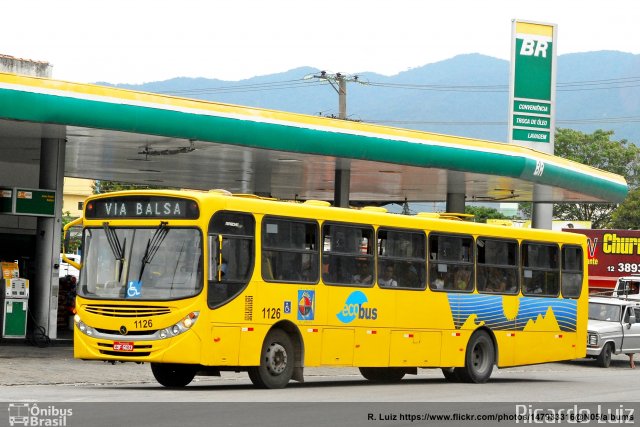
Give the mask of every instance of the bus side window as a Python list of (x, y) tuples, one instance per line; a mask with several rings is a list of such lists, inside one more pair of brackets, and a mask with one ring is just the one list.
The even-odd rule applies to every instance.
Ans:
[(559, 249), (556, 244), (526, 242), (521, 245), (522, 250), (523, 284), (523, 295), (548, 296), (557, 297), (560, 291), (559, 286), (560, 271), (559, 260)]
[[(394, 229), (380, 227), (377, 234), (378, 250), (378, 284), (382, 287), (387, 287), (415, 289), (424, 289), (426, 282), (426, 239), (424, 233), (419, 231)], [(392, 274), (385, 279), (385, 274), (388, 267), (391, 267)]]
[(562, 249), (562, 272), (561, 279), (562, 295), (567, 298), (577, 298), (581, 295), (583, 276), (583, 255), (582, 248), (578, 246), (573, 246), (565, 245)]
[(435, 259), (431, 259), (429, 268), (430, 276), (429, 278), (431, 290), (444, 290), (460, 292), (473, 292), (475, 280), (474, 267), (474, 251), (473, 238), (470, 236), (450, 234), (440, 234), (433, 233), (429, 235), (428, 241), (431, 258), (435, 253)]
[(319, 260), (318, 241), (318, 224), (312, 221), (295, 218), (265, 216), (262, 221), (261, 257), (262, 275), (263, 280), (270, 282), (274, 281), (296, 283), (316, 283), (318, 279)]
[[(374, 277), (374, 249), (373, 228), (369, 226), (362, 226), (339, 223), (325, 223), (322, 228), (323, 245), (322, 252), (322, 276), (325, 283), (340, 285), (373, 286), (372, 280), (367, 283), (356, 283), (355, 276)], [(359, 266), (366, 266), (366, 270), (361, 270)]]
[(477, 288), (480, 293), (510, 294), (516, 294), (519, 290), (518, 275), (518, 242), (515, 240), (491, 238), (487, 237), (478, 237), (476, 241), (477, 259)]

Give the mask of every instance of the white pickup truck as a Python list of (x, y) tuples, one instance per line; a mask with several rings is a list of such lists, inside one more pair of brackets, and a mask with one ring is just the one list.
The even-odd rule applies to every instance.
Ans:
[(589, 297), (589, 306), (587, 344), (587, 356), (597, 359), (598, 366), (609, 367), (612, 354), (640, 353), (640, 314), (640, 301), (615, 297)]

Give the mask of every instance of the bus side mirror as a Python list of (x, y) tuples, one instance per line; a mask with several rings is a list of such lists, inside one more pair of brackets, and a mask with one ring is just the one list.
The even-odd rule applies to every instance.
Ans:
[(66, 257), (66, 254), (69, 253), (70, 235), (71, 235), (70, 230), (73, 227), (79, 225), (77, 224), (82, 224), (82, 216), (70, 222), (64, 226), (63, 233), (63, 252), (62, 257), (63, 261), (74, 267), (79, 270), (82, 268), (80, 264)]

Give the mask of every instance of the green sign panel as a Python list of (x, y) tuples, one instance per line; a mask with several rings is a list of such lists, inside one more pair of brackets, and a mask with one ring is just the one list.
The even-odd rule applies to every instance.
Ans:
[(13, 190), (5, 188), (0, 188), (0, 213), (8, 213), (8, 214), (12, 213)]
[[(554, 25), (520, 21), (514, 21), (513, 29), (511, 85), (511, 120), (509, 124), (510, 140), (516, 143), (548, 143), (553, 142), (553, 119), (555, 96), (555, 53), (554, 48), (556, 28)], [(551, 147), (542, 151), (551, 151)]]
[(551, 107), (550, 103), (535, 102), (516, 100), (513, 105), (513, 113), (529, 113), (551, 115)]
[(514, 128), (519, 127), (530, 127), (546, 129), (550, 129), (550, 117), (540, 117), (527, 115), (513, 114), (513, 123)]
[(51, 190), (25, 189), (15, 188), (15, 214), (20, 215), (49, 216), (54, 216), (55, 212), (55, 191)]
[(550, 132), (548, 131), (530, 130), (513, 128), (513, 139), (520, 141), (533, 142), (548, 143), (550, 140)]
[(516, 38), (516, 45), (515, 84), (514, 98), (525, 98), (551, 101), (551, 81), (552, 51), (552, 43), (540, 40), (532, 39), (524, 39)]

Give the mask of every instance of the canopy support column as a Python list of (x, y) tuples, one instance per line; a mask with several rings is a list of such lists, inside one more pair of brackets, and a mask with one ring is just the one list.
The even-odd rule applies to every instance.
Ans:
[(462, 173), (454, 171), (447, 171), (447, 187), (446, 210), (447, 213), (465, 213), (465, 198), (466, 200), (464, 177)]
[(40, 326), (51, 339), (57, 338), (57, 319), (58, 307), (60, 243), (61, 239), (64, 169), (66, 141), (62, 139), (43, 138), (41, 141), (39, 189), (55, 190), (55, 217), (39, 217), (37, 222), (35, 271), (32, 295), (33, 299), (28, 303), (33, 310), (36, 326)]
[(550, 199), (551, 189), (545, 185), (535, 184), (534, 186), (533, 197), (534, 203), (532, 203), (532, 228), (545, 229), (552, 230), (553, 208), (553, 203), (536, 202), (539, 200), (545, 201)]
[(349, 207), (350, 187), (350, 181), (351, 163), (349, 159), (342, 159), (336, 159), (334, 189), (334, 206), (339, 207)]

